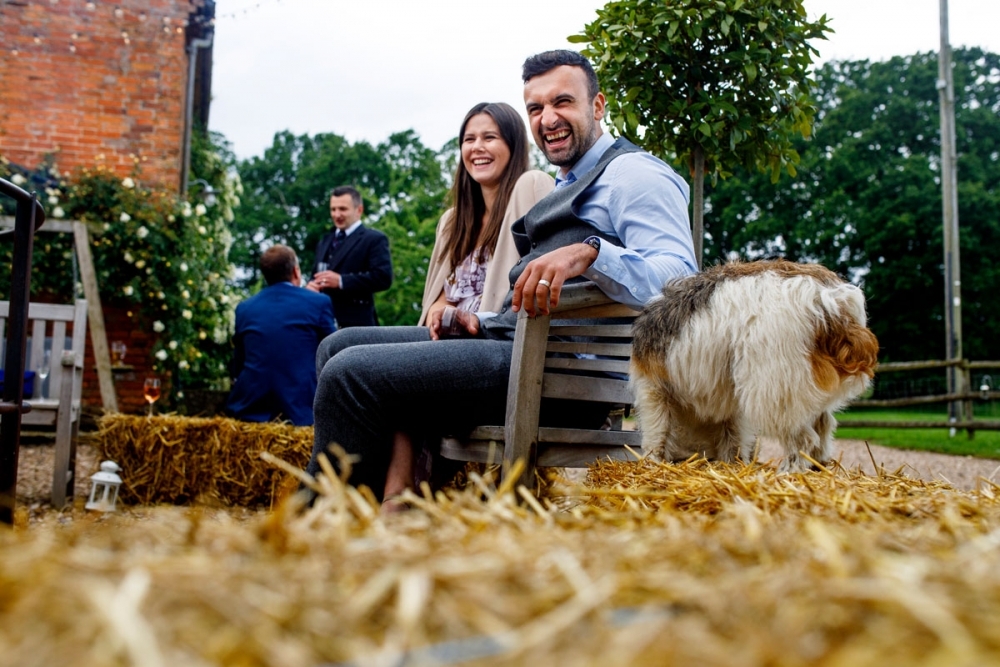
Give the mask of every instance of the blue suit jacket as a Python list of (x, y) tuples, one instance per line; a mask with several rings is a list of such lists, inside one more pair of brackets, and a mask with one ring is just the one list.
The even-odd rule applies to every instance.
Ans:
[(313, 425), (313, 401), (317, 385), (315, 358), (319, 342), (336, 329), (329, 298), (285, 282), (268, 287), (237, 306), (234, 342), (234, 361), (232, 373), (236, 380), (226, 404), (226, 412), (237, 419), (260, 422), (281, 418), (298, 425)]

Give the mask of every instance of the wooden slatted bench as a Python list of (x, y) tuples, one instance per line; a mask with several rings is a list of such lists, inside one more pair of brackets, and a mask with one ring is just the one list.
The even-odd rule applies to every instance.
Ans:
[[(22, 424), (26, 426), (55, 426), (55, 467), (52, 492), (52, 504), (59, 509), (72, 499), (75, 473), (76, 445), (80, 422), (83, 369), (87, 321), (87, 300), (77, 300), (74, 305), (61, 305), (30, 303), (28, 312), (30, 343), (26, 368), (36, 373), (32, 397), (26, 397), (31, 406), (31, 411), (23, 415)], [(9, 301), (0, 301), (0, 340), (5, 340), (6, 324), (10, 309)], [(49, 353), (49, 375), (47, 384), (39, 375), (45, 356), (47, 338), (51, 341)], [(67, 340), (67, 324), (72, 324), (71, 337)]]
[[(551, 316), (527, 317), (523, 310), (517, 321), (504, 425), (477, 426), (467, 439), (445, 438), (441, 444), (441, 456), (453, 460), (486, 462), (502, 442), (502, 478), (506, 478), (517, 459), (526, 462), (517, 483), (533, 488), (536, 466), (585, 467), (601, 458), (636, 460), (628, 447), (641, 457), (641, 436), (639, 432), (622, 430), (622, 414), (630, 408), (633, 400), (626, 380), (631, 352), (631, 320), (638, 315), (637, 311), (613, 301), (591, 283), (565, 286), (558, 306)], [(542, 398), (582, 401), (580, 410), (595, 410), (595, 403), (608, 405), (611, 415), (603, 428), (559, 428), (539, 426)]]

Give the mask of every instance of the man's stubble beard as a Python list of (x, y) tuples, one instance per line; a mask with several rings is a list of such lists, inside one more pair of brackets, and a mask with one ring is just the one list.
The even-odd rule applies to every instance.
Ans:
[[(544, 148), (545, 144), (543, 139), (542, 146), (542, 150), (549, 162), (554, 166), (570, 168), (577, 163), (596, 142), (598, 138), (597, 127), (596, 122), (590, 125), (590, 130), (585, 141), (579, 142), (574, 145), (571, 153), (557, 161), (553, 160), (548, 151)], [(573, 132), (574, 140), (577, 133)]]

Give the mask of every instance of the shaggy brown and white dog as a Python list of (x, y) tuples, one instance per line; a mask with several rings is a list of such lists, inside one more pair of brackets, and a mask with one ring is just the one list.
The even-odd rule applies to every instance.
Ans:
[(679, 460), (695, 454), (730, 462), (737, 456), (749, 462), (757, 435), (778, 438), (786, 455), (779, 468), (785, 472), (807, 470), (811, 464), (799, 454), (800, 450), (820, 463), (830, 460), (832, 436), (836, 423), (832, 413), (863, 392), (870, 383), (877, 361), (878, 341), (867, 327), (863, 292), (821, 266), (778, 260), (724, 264), (664, 285), (662, 296), (649, 303), (635, 322), (630, 376), (645, 450), (654, 460)]

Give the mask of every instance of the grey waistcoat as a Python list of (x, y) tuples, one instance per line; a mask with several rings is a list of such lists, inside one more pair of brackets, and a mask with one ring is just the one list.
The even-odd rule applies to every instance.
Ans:
[[(622, 155), (643, 150), (623, 138), (619, 138), (601, 157), (597, 164), (575, 182), (554, 191), (540, 201), (524, 216), (513, 224), (512, 231), (516, 248), (522, 257), (509, 272), (510, 289), (499, 314), (483, 321), (483, 332), (486, 337), (495, 339), (504, 338), (513, 339), (517, 316), (511, 309), (514, 284), (529, 262), (557, 248), (581, 242), (591, 236), (597, 236), (610, 243), (621, 246), (620, 240), (599, 231), (589, 223), (576, 215), (577, 201), (583, 197), (585, 191), (604, 171), (611, 161)], [(568, 281), (570, 283), (586, 281), (585, 277), (580, 276)]]

